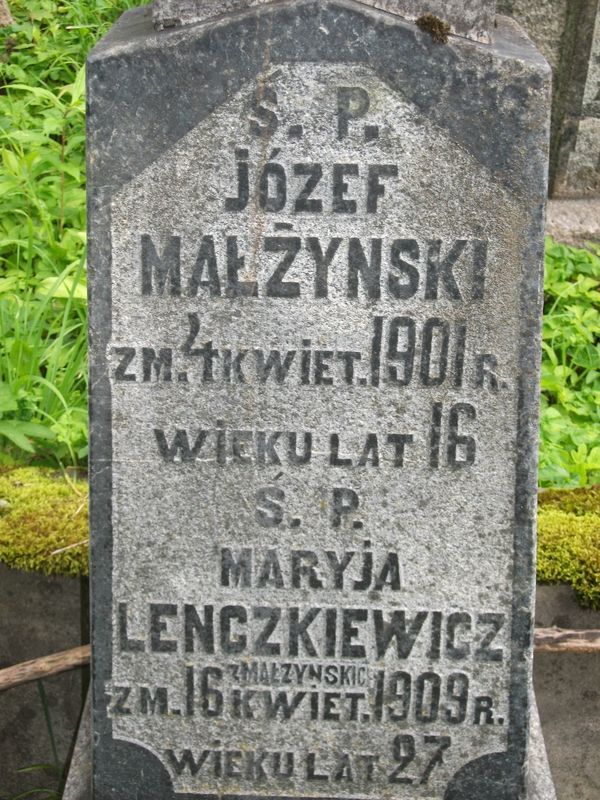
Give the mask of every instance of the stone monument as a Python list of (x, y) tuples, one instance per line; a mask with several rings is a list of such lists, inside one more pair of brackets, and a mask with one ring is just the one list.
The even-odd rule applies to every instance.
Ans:
[(592, 1), (576, 7), (577, 25), (572, 36), (572, 51), (569, 71), (565, 75), (558, 95), (560, 119), (560, 138), (556, 145), (556, 161), (553, 190), (557, 196), (575, 198), (600, 197), (600, 4)]
[(546, 64), (513, 21), (494, 17), (494, 3), (321, 0), (157, 0), (155, 6), (128, 11), (95, 49), (88, 63), (91, 370), (94, 799), (101, 800), (224, 798), (324, 798), (374, 800), (520, 800), (526, 796), (534, 560), (539, 338), (550, 75)]

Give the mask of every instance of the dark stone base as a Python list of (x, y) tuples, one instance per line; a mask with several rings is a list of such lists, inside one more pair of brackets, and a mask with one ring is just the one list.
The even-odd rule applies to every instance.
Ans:
[(76, 742), (62, 800), (91, 800), (92, 792), (91, 788), (92, 778), (91, 735), (91, 718), (90, 695), (89, 693), (84, 706)]

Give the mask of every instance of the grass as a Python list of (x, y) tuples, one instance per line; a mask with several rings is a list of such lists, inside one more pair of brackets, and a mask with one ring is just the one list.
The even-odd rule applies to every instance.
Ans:
[(85, 214), (85, 135), (84, 60), (87, 52), (121, 12), (136, 0), (81, 0), (57, 3), (50, 0), (12, 0), (11, 9), (17, 24), (0, 32), (0, 143), (2, 159), (0, 174), (0, 441), (4, 463), (18, 462), (74, 464), (85, 462), (87, 455), (87, 418)]
[(17, 774), (27, 776), (34, 776), (46, 783), (49, 779), (53, 786), (37, 786), (11, 795), (5, 800), (25, 800), (25, 798), (36, 798), (36, 800), (61, 800), (66, 777), (64, 767), (60, 763), (50, 706), (44, 685), (43, 680), (39, 679), (36, 683), (44, 717), (45, 724), (52, 756), (53, 762), (30, 765), (18, 769)]
[[(87, 411), (84, 121), (84, 56), (123, 10), (137, 4), (135, 0), (80, 0), (74, 3), (51, 0), (12, 0), (11, 8), (17, 24), (0, 32), (0, 140), (3, 168), (0, 172), (0, 463), (83, 465), (87, 457)], [(543, 345), (540, 465), (540, 486), (573, 487), (600, 481), (600, 260), (598, 251), (572, 249), (549, 240), (547, 244)]]

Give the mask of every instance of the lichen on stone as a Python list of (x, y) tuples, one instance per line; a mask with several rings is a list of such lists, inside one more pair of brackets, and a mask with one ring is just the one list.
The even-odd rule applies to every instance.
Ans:
[(30, 467), (0, 470), (0, 562), (17, 569), (40, 572), (47, 575), (88, 575), (88, 482), (65, 477), (60, 471)]
[(451, 32), (451, 25), (432, 14), (428, 13), (418, 18), (415, 23), (420, 30), (429, 34), (435, 42), (444, 44), (448, 42), (448, 39)]

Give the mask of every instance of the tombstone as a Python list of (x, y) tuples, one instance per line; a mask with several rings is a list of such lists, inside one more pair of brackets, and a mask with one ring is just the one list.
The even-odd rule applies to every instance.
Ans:
[(493, 17), (493, 2), (435, 2), (413, 23), (421, 3), (318, 0), (199, 2), (159, 0), (154, 7), (128, 11), (92, 53), (88, 65), (90, 217), (94, 799), (99, 800), (236, 797), (425, 800), (515, 800), (525, 797), (531, 661), (539, 338), (550, 75), (546, 64), (513, 21)]

